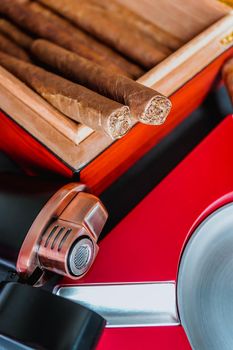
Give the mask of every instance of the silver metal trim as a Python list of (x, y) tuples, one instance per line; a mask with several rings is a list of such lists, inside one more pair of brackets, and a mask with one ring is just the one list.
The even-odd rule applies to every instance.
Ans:
[(133, 327), (166, 326), (172, 326), (179, 325), (180, 323), (177, 311), (176, 300), (176, 286), (174, 282), (165, 282), (161, 283), (141, 283), (119, 284), (100, 284), (57, 287), (56, 294), (79, 303), (100, 314), (107, 320), (107, 327)]

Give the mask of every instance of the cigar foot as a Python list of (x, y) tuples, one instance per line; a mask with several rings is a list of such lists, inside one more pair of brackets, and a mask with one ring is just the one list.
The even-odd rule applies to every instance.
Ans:
[(120, 109), (120, 110), (113, 113), (110, 117), (108, 121), (108, 135), (109, 135), (114, 139), (118, 139), (124, 136), (130, 129), (132, 125), (128, 107), (126, 105), (125, 107)]
[(167, 117), (170, 112), (172, 105), (169, 99), (164, 96), (160, 95), (156, 96), (150, 100), (145, 109), (145, 112), (139, 117), (139, 121), (145, 124), (154, 125), (160, 125), (164, 123)]

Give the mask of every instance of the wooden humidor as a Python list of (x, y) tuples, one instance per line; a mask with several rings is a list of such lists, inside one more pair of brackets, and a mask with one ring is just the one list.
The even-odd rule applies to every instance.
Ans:
[[(184, 1), (158, 0), (119, 0), (154, 23), (172, 33), (182, 40), (183, 46), (155, 67), (141, 77), (138, 81), (143, 84), (149, 86), (170, 97), (173, 105), (172, 111), (164, 125), (160, 126), (149, 126), (137, 123), (124, 138), (114, 142), (104, 135), (93, 131), (87, 127), (80, 125), (76, 125), (76, 135), (70, 133), (69, 121), (54, 108), (4, 69), (0, 66), (0, 104), (1, 114), (0, 125), (1, 147), (14, 159), (21, 163), (23, 167), (33, 172), (39, 169), (49, 170), (70, 177), (75, 173), (79, 174), (80, 180), (86, 184), (98, 194), (106, 188), (144, 154), (152, 148), (201, 103), (210, 89), (221, 67), (226, 59), (233, 55), (233, 14), (231, 8), (214, 0), (197, 1), (191, 0)], [(55, 114), (58, 121), (57, 128), (51, 127), (50, 120)]]

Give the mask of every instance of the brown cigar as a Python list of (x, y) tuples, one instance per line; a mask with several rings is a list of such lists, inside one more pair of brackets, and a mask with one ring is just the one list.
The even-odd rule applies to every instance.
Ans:
[(227, 61), (227, 62), (224, 66), (222, 71), (223, 79), (227, 89), (232, 102), (233, 104), (233, 58)]
[(142, 68), (137, 65), (130, 62), (119, 54), (111, 49), (111, 48), (101, 43), (86, 33), (74, 26), (68, 21), (66, 19), (62, 18), (51, 11), (47, 8), (35, 2), (30, 2), (29, 6), (36, 11), (43, 14), (52, 21), (76, 38), (77, 40), (104, 57), (106, 61), (106, 65), (107, 67), (108, 61), (112, 62), (118, 66), (121, 70), (126, 72), (128, 76), (135, 79), (143, 75), (144, 72)]
[(25, 49), (28, 49), (32, 43), (33, 39), (25, 33), (23, 32), (17, 27), (10, 22), (5, 19), (0, 19), (0, 31), (1, 33), (9, 38), (16, 43), (16, 44)]
[(30, 8), (29, 3), (21, 3), (17, 0), (0, 0), (0, 12), (10, 18), (14, 22), (20, 26), (26, 29), (40, 37), (42, 37), (54, 42), (63, 47), (95, 62), (103, 66), (106, 66), (108, 70), (114, 71), (120, 74), (126, 74), (120, 68), (111, 62), (106, 63), (106, 58), (86, 46), (80, 42), (77, 41), (75, 37), (55, 23), (49, 19), (41, 13)]
[(42, 61), (57, 69), (66, 77), (88, 87), (93, 90), (122, 104), (128, 105), (134, 118), (146, 124), (158, 125), (164, 122), (171, 108), (171, 103), (166, 97), (151, 89), (126, 77), (108, 72), (107, 70), (71, 52), (49, 42), (44, 40), (36, 40), (32, 45), (31, 50), (34, 55)]
[(114, 140), (123, 136), (129, 131), (131, 124), (129, 108), (96, 93), (82, 86), (71, 82), (34, 65), (22, 61), (0, 52), (0, 65), (1, 65), (33, 89), (60, 111), (72, 119), (86, 125), (95, 130), (104, 132)]
[(127, 57), (146, 68), (149, 69), (153, 67), (159, 62), (163, 60), (167, 55), (155, 46), (150, 44), (141, 33), (129, 24), (125, 25), (122, 21), (119, 25), (119, 21), (114, 16), (110, 17), (108, 16), (91, 2), (82, 0), (69, 0), (69, 3), (65, 0), (38, 0), (53, 9), (70, 20), (78, 26), (91, 34), (106, 44), (120, 52)]
[(1, 34), (0, 35), (0, 50), (10, 55), (18, 58), (25, 61), (30, 61), (29, 55), (20, 47), (5, 36)]
[(123, 20), (133, 25), (144, 34), (147, 38), (152, 40), (156, 43), (160, 43), (162, 45), (171, 49), (171, 50), (175, 50), (182, 46), (183, 42), (172, 34), (166, 31), (154, 24), (144, 18), (131, 10), (127, 7), (113, 0), (109, 1), (110, 0), (91, 0), (95, 5), (100, 7), (105, 12), (107, 16), (116, 16), (121, 21)]
[[(150, 46), (155, 46), (157, 50), (167, 56), (171, 54), (172, 52), (170, 49), (163, 44), (149, 37), (136, 26), (133, 20), (129, 21), (128, 20), (127, 16), (124, 16), (124, 12), (122, 13), (123, 14), (112, 11), (107, 11), (108, 6), (104, 8), (104, 2), (102, 5), (101, 1), (97, 0), (89, 0), (89, 4), (85, 4), (85, 6), (89, 6), (91, 5), (93, 9), (97, 11), (103, 16), (107, 18), (111, 18), (115, 23), (118, 27), (124, 28), (125, 33), (129, 32), (134, 33), (135, 38), (138, 37), (138, 40), (143, 40), (143, 42), (148, 41)], [(114, 4), (110, 3), (109, 4), (110, 7)], [(124, 5), (123, 8), (125, 9)]]

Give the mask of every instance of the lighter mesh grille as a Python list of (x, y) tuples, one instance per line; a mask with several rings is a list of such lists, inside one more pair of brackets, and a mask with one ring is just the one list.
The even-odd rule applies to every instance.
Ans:
[(74, 264), (76, 268), (76, 269), (80, 270), (84, 268), (88, 264), (90, 257), (90, 249), (89, 247), (84, 245), (85, 246), (81, 246), (78, 248), (74, 258)]
[(86, 272), (89, 268), (93, 261), (94, 247), (92, 241), (88, 238), (84, 237), (76, 241), (76, 242), (71, 249), (71, 251), (69, 255), (68, 266), (74, 276), (80, 276)]

